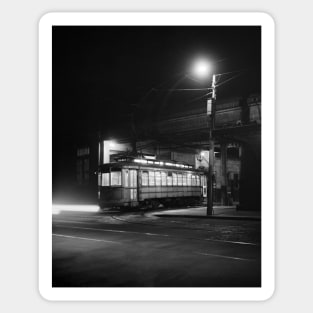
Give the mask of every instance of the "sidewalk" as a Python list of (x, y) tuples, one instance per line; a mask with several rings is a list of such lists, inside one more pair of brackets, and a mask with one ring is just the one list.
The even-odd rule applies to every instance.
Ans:
[(177, 209), (165, 210), (154, 212), (150, 215), (161, 217), (176, 217), (199, 218), (231, 219), (244, 220), (261, 220), (261, 211), (238, 211), (235, 206), (213, 206), (213, 215), (209, 216), (207, 214), (207, 207), (193, 207), (181, 209)]

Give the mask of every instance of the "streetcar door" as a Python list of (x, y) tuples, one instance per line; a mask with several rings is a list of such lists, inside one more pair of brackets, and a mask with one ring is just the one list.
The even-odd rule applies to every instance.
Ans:
[(130, 197), (131, 201), (137, 201), (137, 170), (130, 170), (129, 173), (130, 179), (129, 183), (130, 182), (129, 186), (130, 188)]
[(205, 175), (201, 175), (201, 181), (202, 191), (202, 195), (203, 197), (207, 197), (207, 180)]

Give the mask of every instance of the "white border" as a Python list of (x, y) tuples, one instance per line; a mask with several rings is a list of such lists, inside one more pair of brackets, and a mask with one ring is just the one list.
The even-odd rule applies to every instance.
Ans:
[[(41, 18), (39, 24), (39, 292), (46, 300), (96, 300), (123, 301), (158, 300), (171, 301), (246, 300), (267, 300), (274, 294), (274, 258), (275, 254), (274, 231), (275, 218), (274, 205), (274, 158), (275, 145), (274, 138), (275, 104), (274, 87), (274, 21), (270, 15), (262, 13), (162, 13), (143, 12), (139, 13), (48, 13)], [(262, 25), (262, 288), (257, 288), (52, 288), (52, 241), (51, 237), (52, 213), (52, 30), (52, 25), (213, 25)]]

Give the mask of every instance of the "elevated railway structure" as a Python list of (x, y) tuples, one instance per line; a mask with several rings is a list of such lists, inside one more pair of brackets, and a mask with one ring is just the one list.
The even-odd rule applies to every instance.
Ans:
[[(221, 172), (222, 178), (222, 203), (227, 205), (227, 145), (234, 144), (239, 146), (241, 166), (240, 173), (240, 208), (250, 210), (260, 210), (261, 206), (261, 98), (259, 94), (252, 94), (245, 97), (240, 97), (216, 101), (214, 116), (214, 128), (212, 132), (215, 142), (216, 147), (220, 154), (222, 168)], [(178, 147), (187, 147), (195, 149), (202, 149), (209, 148), (209, 133), (211, 125), (211, 115), (208, 115), (204, 106), (187, 111), (181, 110), (179, 114), (158, 121), (153, 124), (150, 129), (150, 135), (173, 148)]]

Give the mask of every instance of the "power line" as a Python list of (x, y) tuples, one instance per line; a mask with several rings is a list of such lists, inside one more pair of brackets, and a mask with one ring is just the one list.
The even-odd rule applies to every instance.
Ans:
[(213, 88), (173, 88), (171, 89), (153, 89), (156, 91), (200, 91), (209, 90)]

